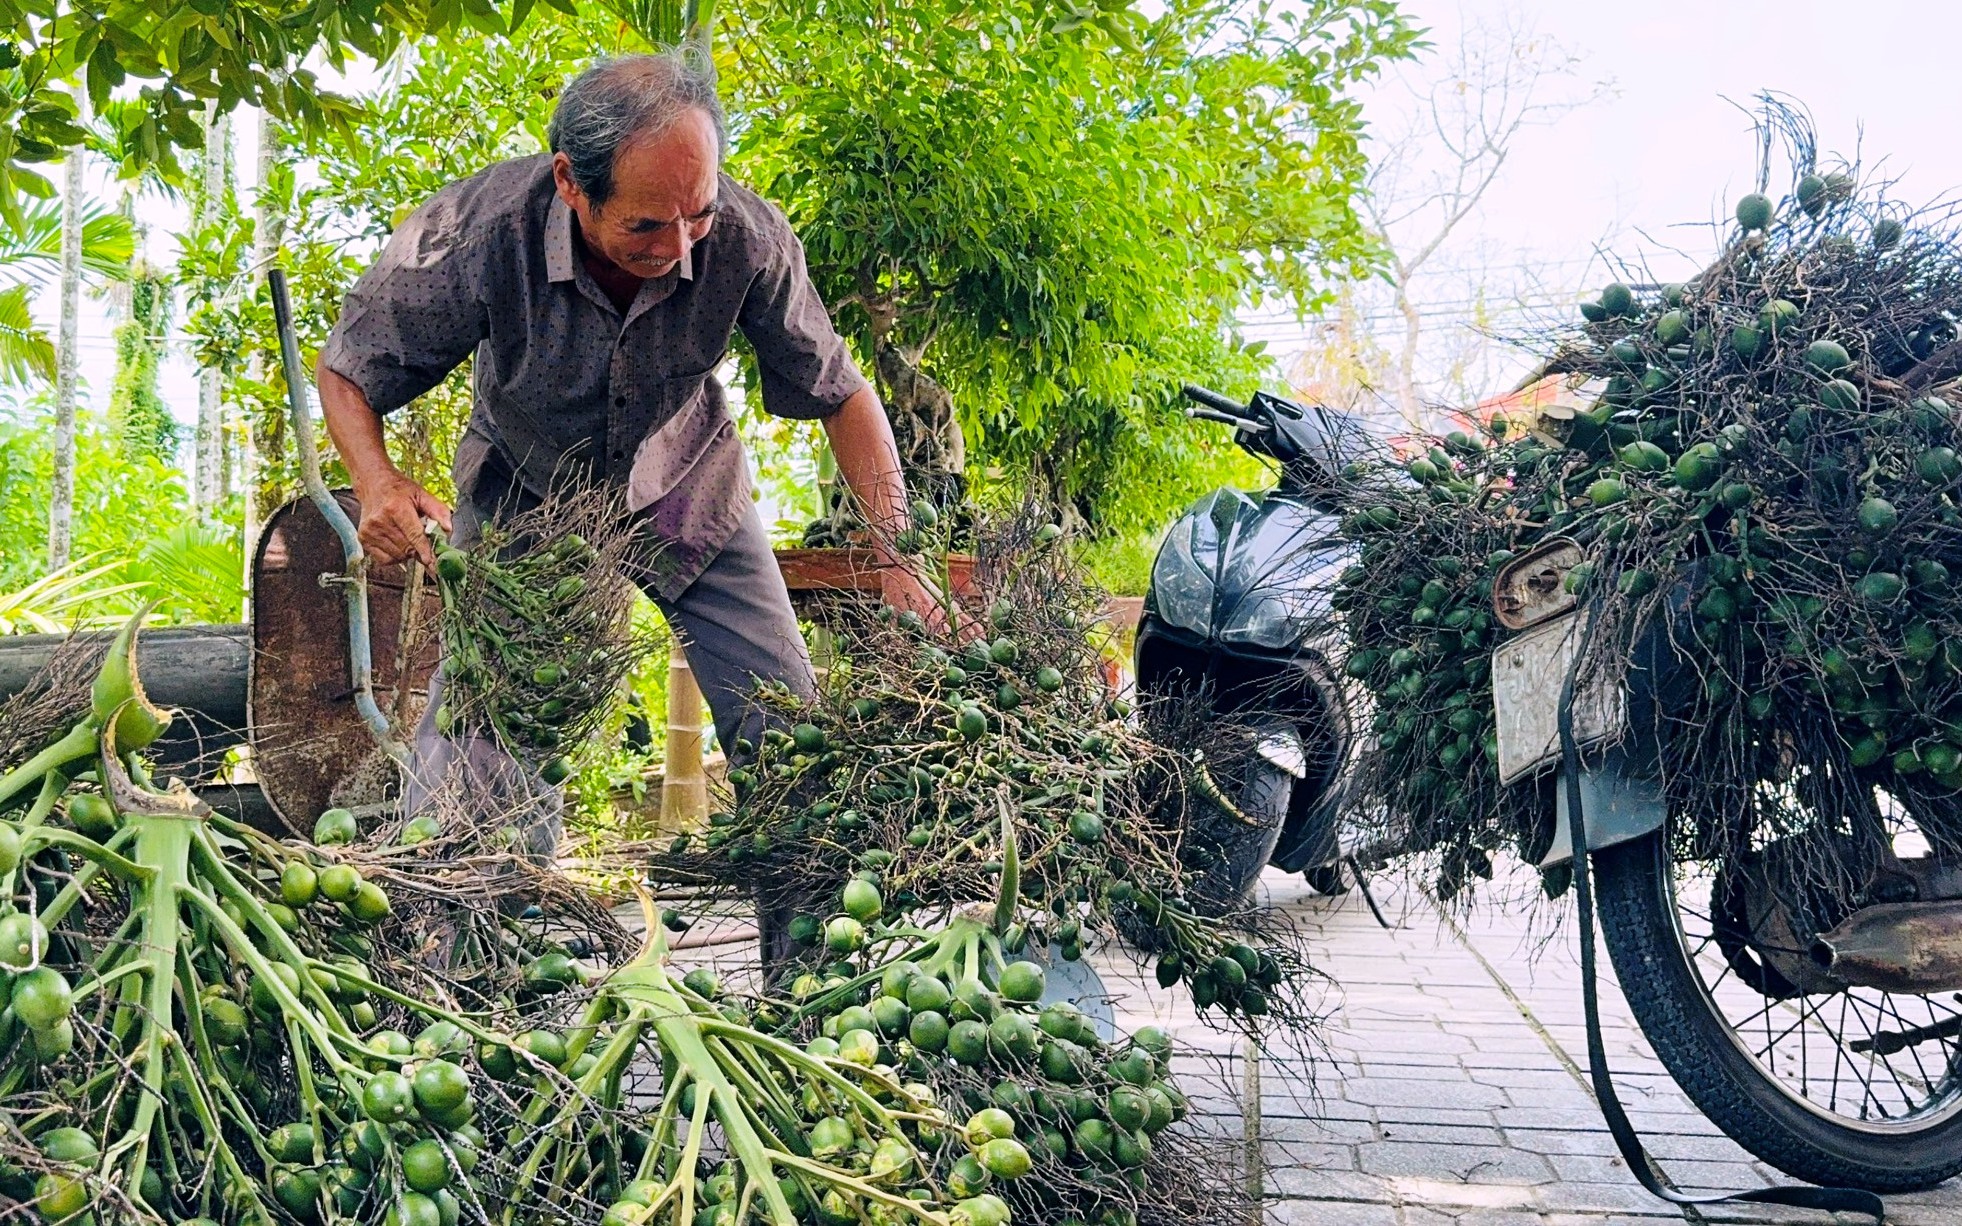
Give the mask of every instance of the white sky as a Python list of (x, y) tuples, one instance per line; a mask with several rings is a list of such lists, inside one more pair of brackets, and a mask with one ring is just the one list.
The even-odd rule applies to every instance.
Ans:
[[(1463, 241), (1540, 265), (1580, 268), (1603, 233), (1618, 231), (1617, 253), (1628, 254), (1643, 237), (1677, 242), (1694, 257), (1712, 247), (1707, 232), (1670, 232), (1671, 225), (1726, 215), (1753, 175), (1755, 150), (1747, 116), (1735, 107), (1765, 88), (1790, 92), (1812, 109), (1825, 150), (1856, 151), (1900, 179), (1896, 195), (1917, 203), (1962, 187), (1962, 141), (1953, 130), (1955, 48), (1962, 45), (1962, 6), (1902, 0), (1870, 0), (1855, 7), (1821, 0), (1654, 0), (1635, 6), (1552, 0), (1407, 0), (1405, 7), (1443, 45), (1455, 40), (1463, 22), (1489, 22), (1508, 9), (1582, 57), (1581, 73), (1615, 83), (1614, 95), (1518, 139), (1502, 178), (1465, 230)], [(113, 354), (104, 304), (84, 300), (83, 371), (91, 403), (106, 403)], [(163, 393), (180, 421), (195, 417), (195, 374), (180, 348), (173, 352), (163, 374)], [(154, 199), (144, 206), (153, 258), (165, 257), (182, 210)], [(1395, 78), (1365, 96), (1373, 119), (1392, 128), (1409, 97), (1405, 84)], [(1252, 330), (1282, 353), (1300, 345), (1300, 329), (1290, 322), (1261, 323)], [(240, 166), (247, 186), (252, 174), (251, 120), (240, 117)], [(36, 304), (52, 332), (56, 302), (51, 291)], [(1434, 62), (1405, 69), (1421, 79), (1437, 71)], [(1656, 261), (1657, 274), (1669, 275), (1668, 260)], [(1678, 266), (1693, 272), (1691, 256)]]
[[(1865, 171), (1899, 179), (1894, 196), (1921, 204), (1962, 187), (1962, 139), (1954, 130), (1953, 50), (1962, 43), (1962, 5), (1880, 0), (1854, 5), (1813, 0), (1652, 0), (1635, 6), (1568, 0), (1404, 0), (1404, 11), (1431, 30), (1436, 49), (1364, 95), (1366, 118), (1387, 133), (1401, 127), (1410, 108), (1410, 80), (1429, 82), (1467, 23), (1493, 24), (1509, 13), (1581, 57), (1577, 71), (1590, 81), (1612, 81), (1612, 95), (1517, 138), (1500, 178), (1454, 244), (1478, 246), (1527, 264), (1554, 265), (1553, 282), (1577, 288), (1605, 281), (1600, 265), (1585, 266), (1598, 239), (1613, 233), (1613, 254), (1626, 258), (1671, 243), (1684, 255), (1655, 255), (1650, 266), (1661, 280), (1694, 272), (1716, 245), (1710, 230), (1679, 227), (1729, 215), (1736, 197), (1751, 189), (1757, 153), (1747, 108), (1763, 89), (1787, 93), (1811, 110), (1822, 150), (1865, 159)], [(1250, 330), (1281, 354), (1300, 346), (1300, 329), (1291, 322), (1263, 322)]]

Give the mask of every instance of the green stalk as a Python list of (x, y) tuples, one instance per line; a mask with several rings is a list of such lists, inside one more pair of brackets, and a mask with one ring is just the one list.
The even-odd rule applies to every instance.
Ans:
[[(269, 990), (279, 1005), (283, 1015), (297, 1021), (336, 1075), (361, 1071), (336, 1052), (333, 1045), (338, 1037), (272, 972), (272, 966), (217, 903), (196, 888), (185, 888), (181, 896), (206, 914), (234, 957), (245, 963), (248, 970), (265, 981)], [(303, 961), (296, 968), (303, 983), (311, 982)], [(330, 1007), (329, 1012), (336, 1022), (340, 1022), (339, 1014)]]
[(289, 1045), (293, 1055), (293, 1065), (298, 1078), (300, 1099), (315, 1136), (315, 1163), (322, 1161), (325, 1132), (320, 1119), (322, 1109), (305, 1043), (296, 1022), (289, 1016), (286, 1021)]
[[(126, 1138), (133, 1138), (134, 1152), (130, 1170), (139, 1175), (146, 1163), (150, 1136), (163, 1100), (178, 951), (183, 927), (177, 891), (188, 879), (191, 842), (196, 823), (185, 818), (132, 814), (125, 819), (136, 828), (135, 858), (149, 870), (135, 900), (144, 912), (142, 951), (135, 963), (148, 971), (142, 1045), (144, 1093)], [(107, 1177), (122, 1142), (104, 1154), (102, 1171)]]
[(911, 1213), (929, 1222), (944, 1223), (946, 1218), (919, 1202), (879, 1187), (819, 1161), (785, 1153), (778, 1160), (789, 1169), (807, 1174), (819, 1181)]
[(60, 848), (101, 866), (133, 884), (150, 881), (156, 874), (155, 869), (137, 861), (121, 856), (105, 845), (78, 833), (44, 826), (34, 832), (30, 839), (24, 839), (24, 856), (29, 848), (48, 847)]
[[(190, 1087), (194, 1113), (206, 1131), (209, 1142), (214, 1148), (220, 1162), (230, 1172), (234, 1186), (253, 1187), (258, 1182), (249, 1178), (238, 1162), (236, 1154), (223, 1138), (223, 1130), (212, 1104), (205, 1095), (206, 1084), (198, 1075), (198, 1068), (192, 1064), (189, 1052), (180, 1045), (175, 1054), (183, 1063), (187, 1083)], [(221, 1074), (214, 1067), (205, 1075), (222, 1085)], [(270, 1166), (270, 1156), (260, 1147), (261, 1160)], [(244, 1120), (242, 1106), (234, 1101), (234, 1107)], [(256, 1146), (259, 1142), (256, 1133), (247, 1130)]]
[(706, 1121), (711, 1105), (711, 1095), (702, 1092), (698, 1083), (695, 1109), (692, 1114), (689, 1137), (684, 1150), (676, 1178), (681, 1187), (681, 1209), (676, 1221), (692, 1223), (694, 1215), (695, 1172), (698, 1168), (701, 1147), (706, 1129)]
[[(122, 1051), (131, 1033), (138, 1027), (144, 1025), (151, 1015), (142, 1003), (148, 986), (141, 980), (131, 980), (122, 984), (117, 996), (117, 1006), (111, 1029), (116, 1041), (116, 1049)], [(133, 954), (133, 964), (141, 966), (147, 965), (141, 951)], [(132, 912), (140, 921), (144, 918), (142, 909), (138, 908)]]
[(88, 996), (111, 984), (131, 975), (142, 974), (150, 970), (147, 960), (137, 960), (122, 964), (111, 971), (99, 975), (74, 989), (71, 998), (73, 1002), (79, 1003)]
[(435, 1020), (448, 1020), (478, 1041), (503, 1043), (508, 1037), (477, 1024), (468, 1014), (457, 1013), (407, 995), (354, 972), (339, 964), (307, 959), (305, 969), (323, 971), (349, 984)]
[(674, 1127), (682, 1090), (687, 1082), (687, 1075), (683, 1072), (668, 1080), (663, 1100), (655, 1119), (655, 1126), (636, 1173), (635, 1179), (651, 1179), (654, 1165), (667, 1145), (669, 1132)]
[[(651, 900), (642, 892), (639, 899), (648, 934), (647, 943), (634, 961), (614, 974), (607, 987), (630, 1008), (630, 1021), (651, 1022), (660, 1049), (697, 1080), (697, 1125), (690, 1146), (697, 1149), (703, 1112), (713, 1105), (729, 1150), (753, 1181), (762, 1185), (768, 1214), (776, 1226), (796, 1226), (796, 1217), (776, 1181), (770, 1150), (747, 1117), (742, 1099), (706, 1045), (703, 1029), (709, 1022), (693, 1015), (686, 1002), (670, 985), (665, 967), (665, 939)], [(692, 1194), (684, 1194), (684, 1221), (692, 1221)]]
[(765, 1068), (755, 1067), (761, 1062), (753, 1051), (712, 1040), (712, 1050), (726, 1076), (755, 1104), (754, 1113), (774, 1131), (786, 1147), (796, 1149), (796, 1138), (802, 1125)]
[(837, 986), (820, 993), (792, 1009), (775, 1029), (782, 1030), (795, 1029), (796, 1023), (809, 1016), (828, 1014), (834, 1004), (849, 997), (863, 987), (878, 980), (894, 964), (907, 961), (919, 961), (926, 969), (931, 969), (930, 955), (935, 952), (935, 946), (928, 945), (908, 952), (899, 957), (868, 970)]
[[(21, 831), (24, 837), (40, 827), (50, 813), (66, 785), (66, 781), (57, 772), (50, 772), (43, 777), (41, 792), (20, 822)], [(0, 877), (0, 899), (13, 897), (16, 877), (28, 860), (24, 849), (20, 862)]]
[(230, 899), (265, 937), (268, 943), (289, 966), (299, 972), (302, 988), (328, 1020), (330, 1028), (352, 1042), (352, 1032), (325, 991), (306, 970), (309, 959), (265, 910), (259, 899), (241, 885), (225, 863), (222, 853), (211, 841), (208, 831), (200, 830), (190, 846), (201, 872), (223, 897)]
[(27, 761), (0, 778), (0, 808), (29, 785), (97, 752), (97, 731), (91, 723), (85, 721), (75, 725), (59, 740), (45, 748)]
[(575, 1061), (583, 1054), (595, 1036), (608, 1011), (604, 996), (596, 995), (588, 1004), (579, 1022), (566, 1036), (567, 1062)]
[(993, 932), (998, 935), (1006, 932), (1013, 922), (1020, 899), (1021, 877), (1020, 861), (1012, 812), (1004, 795), (997, 789), (996, 797), (999, 810), (1001, 835), (1003, 846), (1001, 881), (993, 917)]
[(700, 1020), (685, 1016), (685, 1006), (665, 985), (665, 971), (657, 965), (649, 972), (627, 972), (628, 982), (618, 985), (624, 997), (655, 1016), (652, 1022), (658, 1042), (697, 1077), (698, 1109), (704, 1101), (713, 1101), (729, 1149), (755, 1182), (763, 1185), (765, 1203), (771, 1220), (779, 1226), (796, 1226), (796, 1217), (776, 1182), (771, 1152), (745, 1113), (743, 1100), (703, 1041)]
[[(572, 1087), (581, 1100), (590, 1100), (612, 1075), (629, 1061), (639, 1046), (645, 1026), (636, 1021), (620, 1027), (613, 1035), (607, 1046), (596, 1059), (595, 1066)], [(514, 1149), (533, 1131), (542, 1137), (529, 1156), (520, 1177), (519, 1186), (528, 1186), (535, 1178), (553, 1142), (555, 1129), (542, 1129), (546, 1111), (553, 1105), (542, 1094), (507, 1135), (507, 1145)]]
[(782, 1040), (724, 1022), (704, 1020), (699, 1025), (703, 1032), (763, 1049), (789, 1066), (818, 1079), (838, 1091), (888, 1131), (897, 1131), (892, 1116), (858, 1084), (838, 1073), (832, 1063), (814, 1056)]

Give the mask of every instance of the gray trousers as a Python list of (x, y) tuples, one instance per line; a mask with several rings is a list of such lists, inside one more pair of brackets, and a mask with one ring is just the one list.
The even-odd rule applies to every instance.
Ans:
[[(758, 740), (764, 720), (748, 700), (757, 681), (779, 681), (800, 697), (815, 696), (815, 673), (759, 514), (752, 504), (733, 536), (690, 587), (671, 600), (647, 591), (645, 570), (635, 566), (627, 573), (660, 609), (678, 639), (707, 702), (724, 752), (734, 757), (738, 739)], [(445, 737), (436, 730), (434, 714), (441, 701), (441, 670), (431, 683), (429, 704), (417, 729), (404, 800), (410, 814), (428, 805), (439, 787), (461, 770), (471, 805), (485, 808), (484, 816), (515, 828), (533, 858), (550, 859), (562, 829), (562, 796), (486, 736)], [(453, 512), (453, 544), (472, 545), (491, 516), (517, 514), (536, 503), (530, 495), (495, 481), (459, 497)]]

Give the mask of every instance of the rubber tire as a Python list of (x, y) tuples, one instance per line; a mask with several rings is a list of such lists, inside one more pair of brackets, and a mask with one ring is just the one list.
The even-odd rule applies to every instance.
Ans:
[(1838, 1125), (1796, 1104), (1732, 1040), (1728, 1029), (1711, 1011), (1677, 936), (1671, 867), (1664, 836), (1659, 833), (1593, 853), (1592, 861), (1602, 936), (1634, 1018), (1679, 1087), (1714, 1124), (1749, 1152), (1782, 1171), (1815, 1184), (1897, 1193), (1927, 1189), (1962, 1171), (1962, 1111), (1920, 1133), (1866, 1133)]
[[(1251, 828), (1202, 801), (1190, 806), (1181, 854), (1189, 860), (1193, 848), (1210, 842), (1220, 859), (1198, 875), (1186, 898), (1193, 912), (1213, 918), (1243, 905), (1249, 898), (1280, 837), (1287, 816), (1294, 777), (1255, 754), (1233, 799), (1243, 815), (1256, 819)], [(1119, 908), (1114, 917), (1120, 937), (1137, 951), (1147, 954), (1163, 953), (1167, 947), (1156, 926), (1130, 907)]]
[(1342, 861), (1303, 870), (1304, 880), (1316, 894), (1327, 897), (1340, 897), (1350, 892), (1354, 884), (1348, 865)]
[(1287, 817), (1295, 777), (1255, 753), (1249, 762), (1233, 800), (1250, 826), (1208, 805), (1201, 806), (1200, 816), (1190, 823), (1185, 835), (1188, 845), (1206, 847), (1218, 858), (1197, 877), (1189, 898), (1197, 914), (1218, 916), (1246, 904), (1278, 841)]

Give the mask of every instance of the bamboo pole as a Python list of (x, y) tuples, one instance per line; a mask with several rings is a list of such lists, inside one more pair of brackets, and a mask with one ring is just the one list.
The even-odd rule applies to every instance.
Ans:
[(661, 829), (678, 833), (699, 827), (707, 812), (707, 785), (703, 764), (704, 700), (678, 640), (672, 645), (669, 659), (666, 746), (661, 801)]
[(1263, 1226), (1266, 1189), (1266, 1169), (1262, 1129), (1263, 1092), (1261, 1070), (1261, 1046), (1250, 1036), (1243, 1043), (1243, 1131), (1245, 1191), (1249, 1199), (1248, 1226)]

